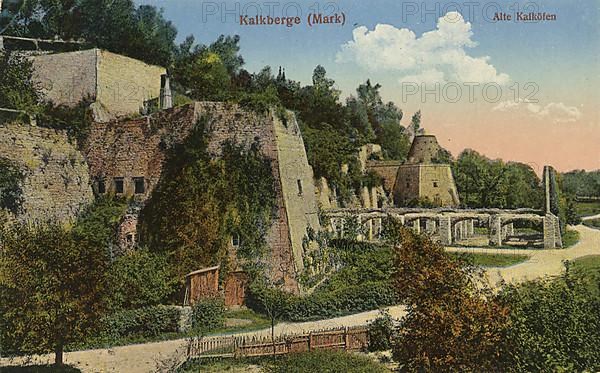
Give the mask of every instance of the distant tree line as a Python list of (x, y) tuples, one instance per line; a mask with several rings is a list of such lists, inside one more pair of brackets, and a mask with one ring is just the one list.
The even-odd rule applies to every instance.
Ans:
[(587, 172), (583, 170), (575, 170), (562, 174), (562, 189), (568, 194), (574, 197), (578, 196), (583, 197), (600, 197), (600, 170), (591, 171)]

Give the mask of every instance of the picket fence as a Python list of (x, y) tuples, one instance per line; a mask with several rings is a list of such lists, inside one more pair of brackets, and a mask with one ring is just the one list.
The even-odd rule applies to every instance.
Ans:
[(354, 351), (367, 349), (369, 341), (368, 328), (363, 326), (357, 326), (313, 331), (306, 334), (292, 334), (276, 337), (274, 343), (270, 337), (242, 336), (220, 337), (210, 337), (196, 338), (190, 341), (187, 352), (189, 358), (226, 357), (252, 357), (272, 355), (281, 355), (296, 352), (310, 351), (316, 349), (329, 349)]

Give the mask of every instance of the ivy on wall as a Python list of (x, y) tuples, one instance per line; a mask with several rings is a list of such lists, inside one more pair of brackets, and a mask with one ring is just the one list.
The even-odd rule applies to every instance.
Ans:
[(162, 177), (140, 215), (140, 241), (152, 251), (166, 254), (175, 275), (181, 280), (191, 271), (208, 266), (220, 264), (224, 275), (228, 269), (227, 247), (232, 237), (236, 238), (238, 258), (245, 259), (249, 263), (255, 262), (264, 254), (266, 246), (265, 237), (275, 212), (275, 193), (270, 161), (262, 155), (258, 143), (246, 148), (230, 143), (223, 143), (222, 158), (213, 160), (207, 152), (207, 126), (209, 118), (205, 117), (200, 119), (186, 140), (181, 144), (175, 144), (169, 150)]
[(0, 208), (5, 209), (15, 214), (19, 212), (23, 200), (21, 182), (23, 181), (24, 175), (18, 166), (13, 162), (5, 158), (0, 157)]

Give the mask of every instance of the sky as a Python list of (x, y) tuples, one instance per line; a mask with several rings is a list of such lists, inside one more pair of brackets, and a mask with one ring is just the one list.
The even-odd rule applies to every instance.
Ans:
[[(564, 172), (573, 169), (600, 169), (600, 12), (600, 0), (519, 1), (509, 0), (485, 1), (402, 1), (396, 0), (362, 1), (254, 1), (136, 0), (136, 4), (149, 4), (163, 9), (165, 17), (176, 25), (179, 41), (192, 34), (198, 42), (208, 44), (221, 34), (241, 36), (241, 51), (247, 71), (256, 72), (266, 65), (285, 68), (287, 77), (309, 85), (315, 65), (322, 65), (345, 97), (355, 94), (356, 87), (367, 79), (380, 84), (384, 100), (393, 102), (404, 111), (403, 125), (407, 125), (414, 111), (422, 110), (422, 125), (428, 133), (435, 134), (439, 142), (456, 156), (465, 148), (474, 149), (489, 157), (528, 163), (539, 173), (546, 163)], [(258, 15), (300, 17), (300, 23), (291, 27), (283, 25), (243, 25), (239, 17)], [(308, 24), (314, 14), (343, 16), (343, 23)], [(545, 13), (555, 20), (527, 21), (517, 17), (531, 13)]]

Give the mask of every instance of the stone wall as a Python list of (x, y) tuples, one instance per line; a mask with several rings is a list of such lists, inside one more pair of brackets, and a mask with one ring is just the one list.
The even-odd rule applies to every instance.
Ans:
[(369, 160), (366, 164), (366, 170), (375, 172), (378, 175), (382, 177), (384, 182), (383, 186), (386, 192), (389, 193), (393, 192), (399, 167), (403, 164), (401, 163), (403, 162), (394, 160), (384, 161)]
[(404, 165), (399, 167), (394, 191), (394, 203), (398, 206), (405, 206), (411, 202), (417, 200), (420, 195), (419, 183), (420, 179), (420, 170), (418, 165)]
[(20, 123), (0, 124), (0, 157), (9, 159), (20, 165), (25, 177), (22, 186), (23, 196), (22, 213), (20, 217), (26, 220), (44, 221), (53, 220), (64, 222), (72, 221), (81, 210), (93, 201), (93, 194), (90, 185), (88, 167), (82, 155), (69, 141), (65, 132)]
[(427, 199), (435, 205), (440, 206), (457, 206), (459, 203), (458, 195), (452, 174), (450, 166), (442, 164), (408, 164), (399, 167), (395, 190), (395, 201), (397, 205), (402, 206), (417, 199)]
[[(270, 160), (275, 181), (276, 203), (276, 216), (268, 234), (267, 241), (270, 251), (268, 260), (274, 280), (283, 278), (286, 289), (298, 292), (297, 273), (302, 270), (302, 240), (309, 225), (318, 231), (317, 205), (312, 177), (312, 170), (308, 164), (301, 135), (292, 113), (286, 126), (271, 115), (264, 116), (243, 110), (236, 105), (212, 102), (197, 102), (192, 104), (163, 111), (149, 117), (127, 120), (119, 120), (106, 123), (94, 123), (86, 147), (86, 154), (90, 167), (90, 172), (95, 181), (95, 189), (99, 190), (99, 181), (103, 179), (106, 192), (114, 192), (117, 186), (115, 180), (123, 180), (123, 194), (134, 197), (138, 202), (143, 202), (148, 198), (160, 179), (165, 158), (165, 148), (170, 144), (179, 143), (184, 140), (200, 117), (208, 118), (206, 129), (208, 136), (207, 150), (212, 157), (219, 157), (222, 153), (222, 146), (225, 141), (248, 147), (257, 141), (263, 154)], [(135, 193), (135, 179), (144, 179), (144, 193)], [(299, 179), (302, 189), (299, 194)]]
[(166, 74), (166, 69), (162, 67), (149, 65), (138, 60), (105, 51), (98, 50), (98, 57), (97, 101), (112, 114), (118, 116), (138, 113), (145, 100), (159, 97), (161, 85), (161, 75)]
[(406, 163), (410, 164), (423, 163), (431, 163), (433, 159), (437, 157), (440, 149), (439, 145), (435, 136), (431, 135), (419, 135), (414, 138), (409, 151), (408, 158)]
[(56, 104), (75, 105), (87, 97), (96, 102), (95, 110), (104, 113), (108, 117), (138, 114), (145, 100), (159, 97), (161, 85), (161, 75), (166, 73), (166, 68), (150, 65), (134, 59), (98, 49), (90, 49), (82, 51), (50, 54), (31, 57), (34, 69), (34, 79), (41, 87), (46, 98)]
[(95, 48), (90, 50), (62, 53), (42, 55), (31, 57), (34, 71), (33, 77), (35, 82), (42, 88), (42, 92), (46, 98), (56, 104), (62, 104), (70, 106), (75, 105), (85, 98), (96, 99), (97, 68), (98, 52)]
[(301, 132), (294, 115), (289, 111), (286, 125), (275, 116), (273, 120), (276, 138), (278, 161), (283, 198), (290, 228), (290, 238), (294, 254), (296, 271), (303, 271), (303, 260), (304, 251), (303, 240), (310, 227), (316, 232), (320, 231), (320, 225), (318, 217), (318, 208), (313, 171), (308, 162)]

